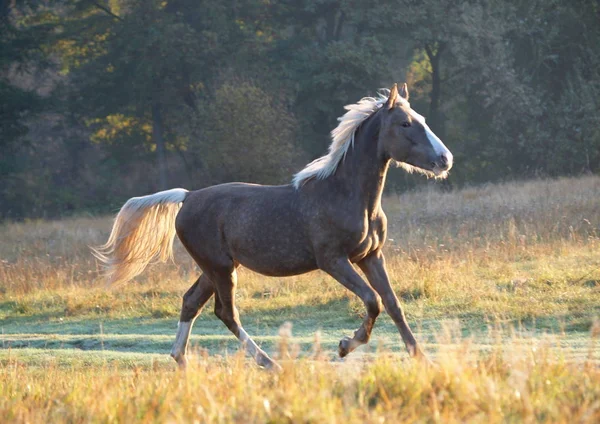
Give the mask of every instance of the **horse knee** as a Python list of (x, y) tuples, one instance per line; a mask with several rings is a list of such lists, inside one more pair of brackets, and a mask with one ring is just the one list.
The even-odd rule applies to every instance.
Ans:
[(196, 301), (192, 298), (186, 294), (183, 297), (182, 307), (180, 317), (180, 321), (185, 322), (191, 321), (195, 319), (199, 312), (201, 307)]
[(365, 302), (366, 307), (368, 315), (375, 318), (382, 312), (383, 308), (382, 302), (380, 297), (373, 291), (369, 296), (366, 297)]
[(180, 315), (180, 321), (183, 322), (187, 322), (191, 321), (195, 319), (197, 315), (197, 309), (192, 309), (188, 308), (184, 305), (182, 308)]
[(195, 319), (202, 309), (204, 305), (213, 294), (213, 290), (211, 286), (207, 285), (206, 277), (201, 276), (190, 288), (183, 296), (182, 304), (181, 317), (180, 321), (184, 321), (186, 322)]
[(221, 305), (215, 305), (214, 314), (223, 322), (229, 327), (230, 327), (230, 323), (235, 322), (233, 314)]
[(232, 333), (237, 337), (239, 333), (239, 327), (238, 323), (231, 314), (225, 314), (221, 313), (219, 317), (219, 318)]
[(238, 336), (239, 328), (240, 328), (239, 317), (236, 310), (231, 310), (224, 307), (215, 308), (215, 314), (225, 325), (228, 329), (234, 333), (234, 335)]
[(197, 288), (200, 282), (200, 279), (203, 277), (199, 277), (195, 282), (186, 292), (183, 296), (183, 301), (184, 303), (192, 297), (194, 292)]

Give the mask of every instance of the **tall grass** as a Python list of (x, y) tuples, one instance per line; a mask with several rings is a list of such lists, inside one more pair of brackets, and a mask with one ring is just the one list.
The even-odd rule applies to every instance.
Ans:
[(496, 352), (470, 359), (468, 345), (440, 357), (438, 366), (427, 368), (415, 362), (407, 362), (381, 351), (374, 361), (333, 363), (318, 358), (282, 359), (283, 371), (276, 374), (257, 369), (239, 354), (222, 361), (203, 357), (193, 361), (185, 374), (163, 363), (153, 362), (134, 367), (111, 364), (66, 367), (50, 362), (42, 366), (21, 363), (16, 355), (0, 361), (0, 418), (5, 422), (23, 423), (44, 422), (90, 423), (95, 422), (198, 422), (215, 423), (312, 422), (319, 423), (478, 422), (485, 423), (508, 422), (594, 423), (600, 421), (600, 370), (593, 364), (572, 364), (559, 357), (548, 347), (519, 349), (518, 340), (513, 340), (515, 347), (508, 356)]
[[(239, 354), (224, 358), (199, 352), (186, 375), (179, 372), (165, 355), (130, 361), (105, 359), (109, 353), (72, 350), (14, 349), (3, 333), (0, 354), (0, 422), (374, 422), (600, 422), (600, 376), (596, 339), (600, 334), (595, 318), (600, 315), (600, 237), (600, 177), (589, 176), (580, 178), (508, 183), (448, 192), (428, 189), (383, 199), (390, 226), (386, 251), (391, 281), (416, 329), (436, 323), (425, 346), (436, 354), (437, 367), (427, 368), (381, 349), (376, 355), (358, 355), (344, 362), (330, 362), (318, 344), (296, 356), (300, 349), (284, 338), (276, 353), (284, 368), (281, 374), (265, 373)], [(35, 333), (47, 320), (70, 324), (108, 320), (137, 322), (140, 317), (168, 318), (175, 323), (183, 293), (200, 272), (180, 245), (176, 246), (176, 263), (152, 266), (135, 282), (107, 291), (88, 246), (104, 243), (112, 225), (109, 217), (82, 217), (60, 221), (34, 221), (0, 224), (0, 327), (10, 326), (11, 340), (33, 336), (18, 327), (33, 321)], [(288, 278), (267, 278), (242, 269), (237, 295), (242, 321), (249, 316), (263, 324), (288, 319), (351, 317), (348, 321), (331, 326), (358, 325), (364, 306), (341, 286), (320, 272)], [(524, 335), (539, 329), (556, 333), (554, 342), (514, 335), (511, 328), (525, 322)], [(573, 339), (562, 339), (561, 332), (577, 334), (580, 345), (575, 356), (566, 350)], [(449, 328), (446, 323), (457, 318), (462, 325)], [(196, 326), (211, 326), (201, 319)], [(143, 340), (143, 333), (135, 334), (135, 340)], [(378, 325), (386, 325), (383, 316)]]
[[(387, 213), (389, 230), (387, 248), (388, 255), (417, 260), (458, 258), (462, 260), (481, 254), (527, 255), (527, 250), (557, 248), (557, 246), (590, 244), (595, 249), (600, 229), (600, 177), (587, 177), (505, 183), (445, 192), (432, 188), (404, 194), (387, 196), (384, 200), (384, 209)], [(89, 246), (103, 244), (110, 232), (111, 218), (79, 218), (60, 221), (30, 221), (19, 223), (0, 224), (0, 291), (22, 293), (33, 290), (70, 286), (89, 286), (97, 282), (99, 264), (90, 254)], [(141, 280), (172, 282), (183, 279), (192, 279), (197, 273), (195, 266), (178, 242), (176, 248), (176, 265), (157, 266), (145, 273)]]
[[(600, 313), (599, 296), (600, 264), (598, 230), (600, 226), (600, 177), (588, 177), (500, 184), (446, 193), (432, 189), (385, 198), (384, 208), (388, 213), (389, 238), (386, 250), (390, 275), (396, 292), (403, 298), (413, 319), (438, 319), (449, 315), (521, 319), (571, 316), (574, 324), (589, 328), (593, 315)], [(104, 242), (110, 230), (110, 218), (77, 218), (62, 221), (7, 223), (0, 226), (0, 295), (17, 303), (15, 311), (26, 314), (34, 310), (55, 308), (66, 316), (94, 314), (116, 317), (120, 316), (175, 317), (178, 313), (181, 295), (198, 276), (199, 270), (180, 245), (176, 245), (176, 263), (150, 267), (138, 280), (143, 284), (130, 283), (113, 291), (106, 291), (98, 265), (87, 247)], [(350, 307), (358, 315), (363, 313), (361, 303), (339, 285), (320, 272), (285, 279), (264, 277), (242, 269), (238, 291), (239, 306), (245, 311), (269, 310), (297, 305), (325, 305), (338, 299), (350, 299)]]
[(398, 247), (404, 250), (423, 249), (442, 245), (446, 249), (463, 251), (477, 247), (492, 248), (508, 245), (513, 246), (532, 245), (560, 241), (582, 241), (598, 238), (600, 226), (600, 178), (595, 175), (577, 178), (563, 178), (555, 180), (540, 180), (494, 184), (448, 192), (441, 192), (433, 188), (387, 198), (383, 206), (389, 217), (390, 233)]

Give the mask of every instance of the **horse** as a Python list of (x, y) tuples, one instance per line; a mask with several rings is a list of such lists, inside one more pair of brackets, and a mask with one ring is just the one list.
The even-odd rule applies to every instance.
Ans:
[[(345, 106), (346, 112), (331, 133), (332, 141), (327, 154), (313, 161), (294, 176), (290, 185), (270, 186), (236, 182), (217, 185), (194, 191), (178, 188), (129, 199), (117, 214), (108, 242), (94, 249), (94, 254), (106, 267), (108, 280), (115, 285), (139, 275), (152, 260), (164, 261), (171, 258), (175, 233), (203, 273), (184, 295), (175, 340), (171, 354), (180, 367), (185, 368), (187, 346), (193, 323), (209, 299), (214, 295), (214, 313), (239, 340), (258, 365), (268, 369), (280, 368), (253, 340), (243, 328), (235, 302), (237, 279), (236, 269), (241, 265), (265, 276), (292, 276), (319, 269), (328, 274), (361, 299), (367, 312), (361, 324), (352, 337), (345, 337), (339, 342), (338, 355), (343, 358), (359, 346), (368, 342), (377, 317), (384, 307), (394, 322), (410, 355), (428, 361), (413, 334), (387, 274), (383, 248), (386, 241), (387, 219), (380, 203), (389, 166), (394, 163), (409, 172), (419, 172), (433, 178), (445, 178), (453, 164), (453, 155), (427, 125), (424, 117), (411, 109), (406, 82), (399, 90), (397, 85), (379, 92), (376, 97), (365, 97), (355, 104)], [(365, 274), (366, 282), (360, 275), (355, 265)]]

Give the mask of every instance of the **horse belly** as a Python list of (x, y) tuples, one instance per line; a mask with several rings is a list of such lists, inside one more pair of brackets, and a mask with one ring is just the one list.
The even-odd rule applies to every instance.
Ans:
[(266, 246), (251, 252), (246, 252), (245, 249), (237, 249), (233, 254), (235, 260), (245, 267), (251, 270), (267, 276), (288, 276), (302, 274), (317, 269), (316, 261), (310, 253), (301, 250), (287, 249), (280, 246)]
[(300, 274), (311, 271), (317, 268), (316, 262), (309, 240), (304, 237), (298, 226), (289, 220), (274, 220), (270, 222), (264, 218), (253, 222), (246, 221), (246, 225), (238, 227), (227, 234), (227, 238), (230, 252), (233, 258), (245, 267), (262, 274), (273, 276), (284, 276)]

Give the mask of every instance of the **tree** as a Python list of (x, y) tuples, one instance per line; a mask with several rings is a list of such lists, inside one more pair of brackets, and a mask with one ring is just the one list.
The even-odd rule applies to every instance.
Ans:
[[(0, 211), (1, 215), (58, 215), (71, 210), (110, 210), (128, 197), (176, 185), (194, 188), (236, 179), (265, 182), (283, 182), (305, 162), (301, 150), (313, 158), (324, 153), (342, 106), (406, 78), (411, 88), (411, 102), (452, 150), (457, 161), (450, 180), (455, 184), (542, 175), (557, 175), (600, 171), (600, 50), (600, 6), (597, 0), (512, 0), (376, 0), (368, 3), (351, 0), (243, 0), (215, 2), (188, 0), (62, 0), (53, 2), (28, 0), (0, 3), (0, 148)], [(22, 82), (58, 81), (41, 95)], [(414, 180), (398, 175), (404, 188)]]
[(10, 79), (8, 75), (26, 73), (35, 65), (35, 61), (43, 59), (37, 53), (37, 39), (40, 35), (35, 28), (23, 28), (18, 21), (18, 16), (15, 16), (14, 6), (9, 2), (3, 1), (0, 5), (0, 97), (3, 101), (0, 105), (0, 141), (6, 145), (12, 143), (27, 133), (26, 120), (42, 109), (41, 98), (33, 91), (18, 87)]
[(409, 50), (400, 35), (403, 28), (403, 18), (396, 10), (393, 2), (379, 0), (366, 3), (362, 2), (338, 0), (279, 1), (272, 9), (273, 46), (269, 52), (270, 63), (277, 64), (273, 67), (284, 86), (296, 88), (289, 95), (303, 132), (302, 139), (304, 149), (313, 157), (321, 155), (329, 142), (329, 132), (337, 125), (336, 118), (342, 114), (344, 105), (358, 101), (363, 96), (375, 94), (377, 88), (389, 86), (402, 76), (398, 72), (409, 60)]
[[(156, 154), (159, 174), (158, 188), (168, 188), (166, 153), (173, 146), (167, 136), (176, 132), (170, 125), (185, 108), (196, 108), (196, 97), (198, 90), (202, 90), (227, 58), (228, 41), (235, 26), (225, 5), (208, 2), (192, 7), (190, 1), (166, 2), (158, 1), (126, 0), (99, 7), (97, 2), (74, 2), (63, 20), (63, 31), (57, 44), (66, 67), (71, 73), (73, 89), (68, 103), (93, 127), (95, 140), (115, 144), (133, 144)], [(221, 26), (224, 20), (229, 26)]]
[(203, 104), (197, 118), (200, 123), (197, 138), (200, 142), (192, 146), (193, 152), (202, 155), (205, 161), (212, 164), (212, 177), (214, 182), (223, 181), (244, 181), (271, 184), (281, 184), (289, 181), (295, 165), (300, 165), (294, 141), (297, 129), (295, 120), (283, 104), (252, 82), (239, 80), (225, 82), (215, 90), (210, 102)]
[[(37, 40), (46, 31), (42, 28), (27, 28), (20, 23), (22, 18), (14, 3), (3, 1), (0, 5), (0, 100), (0, 148), (3, 152), (0, 156), (0, 203), (7, 206), (0, 210), (0, 216), (22, 212), (18, 192), (15, 187), (19, 186), (19, 174), (27, 165), (23, 159), (24, 139), (28, 132), (28, 122), (44, 110), (44, 103), (42, 99), (34, 90), (21, 87), (16, 84), (16, 80), (35, 69), (38, 64), (43, 63), (44, 59), (37, 48)], [(30, 6), (23, 1), (22, 7)]]

